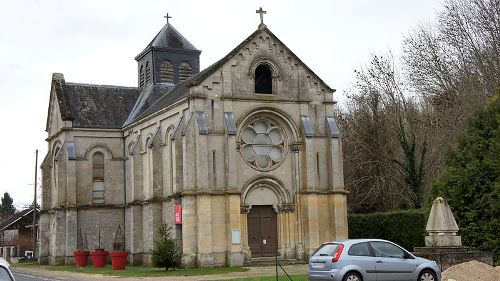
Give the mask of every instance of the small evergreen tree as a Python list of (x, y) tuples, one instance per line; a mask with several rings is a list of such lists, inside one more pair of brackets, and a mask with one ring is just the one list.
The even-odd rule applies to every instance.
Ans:
[(1, 199), (0, 212), (0, 216), (2, 220), (5, 219), (16, 213), (16, 209), (13, 204), (13, 200), (9, 193), (7, 192), (6, 191)]
[(472, 246), (481, 250), (493, 252), (497, 265), (500, 261), (500, 134), (500, 92), (481, 110), (469, 119), (465, 132), (459, 137), (452, 150), (447, 153), (445, 171), (433, 187), (433, 197), (442, 196), (447, 199), (458, 223), (463, 241), (465, 246)]
[(157, 267), (163, 267), (167, 270), (170, 268), (175, 268), (181, 264), (181, 254), (179, 249), (175, 241), (171, 236), (172, 226), (167, 225), (166, 223), (162, 222), (159, 226), (157, 231), (158, 235), (158, 239), (155, 243), (154, 249), (151, 251), (153, 264)]

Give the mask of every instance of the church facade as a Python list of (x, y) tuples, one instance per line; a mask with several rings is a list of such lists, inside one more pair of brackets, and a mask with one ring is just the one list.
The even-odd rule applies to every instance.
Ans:
[(199, 72), (199, 51), (168, 22), (150, 43), (135, 59), (138, 63), (138, 88), (74, 83), (66, 82), (62, 74), (53, 73), (46, 129), (49, 150), (42, 164), (42, 211), (40, 219), (40, 262), (51, 264), (73, 264), (73, 252), (82, 246), (85, 236), (91, 251), (97, 246), (111, 252), (115, 232), (119, 226), (125, 231), (125, 249), (130, 253), (128, 263), (149, 265), (158, 225), (163, 221), (169, 225), (182, 253), (182, 262), (185, 267), (239, 266), (253, 258), (278, 255), (285, 259), (306, 259), (321, 242), (347, 238), (346, 193), (343, 182), (341, 135), (333, 115), (335, 104), (333, 97), (334, 90), (327, 85), (263, 24), (225, 57)]

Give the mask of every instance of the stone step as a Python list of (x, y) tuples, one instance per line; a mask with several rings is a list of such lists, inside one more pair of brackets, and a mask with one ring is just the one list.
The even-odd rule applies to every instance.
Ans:
[[(274, 257), (261, 257), (257, 258), (251, 258), (251, 260), (247, 261), (244, 262), (243, 266), (248, 267), (272, 266), (275, 266), (276, 262), (276, 258)], [(287, 265), (302, 264), (306, 264), (306, 262), (302, 260), (292, 259), (284, 259), (278, 258), (278, 261), (281, 266)]]

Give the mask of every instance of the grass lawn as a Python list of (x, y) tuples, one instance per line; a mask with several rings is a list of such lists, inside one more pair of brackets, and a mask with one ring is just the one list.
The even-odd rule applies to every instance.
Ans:
[(37, 264), (19, 264), (20, 267), (41, 267), (49, 270), (75, 272), (89, 274), (98, 274), (114, 276), (133, 277), (150, 277), (173, 276), (187, 276), (204, 275), (223, 274), (233, 272), (245, 272), (249, 269), (238, 267), (198, 268), (196, 269), (180, 269), (167, 271), (163, 268), (135, 266), (127, 266), (125, 270), (112, 270), (111, 265), (107, 265), (103, 268), (96, 268), (91, 265), (83, 268), (78, 268), (73, 265), (49, 266), (41, 266)]

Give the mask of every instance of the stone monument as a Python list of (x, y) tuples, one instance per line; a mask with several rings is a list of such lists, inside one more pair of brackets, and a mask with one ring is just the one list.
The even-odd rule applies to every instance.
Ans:
[(425, 247), (458, 247), (462, 246), (461, 241), (461, 237), (457, 235), (459, 229), (447, 201), (441, 197), (437, 197), (433, 202), (426, 227), (426, 231), (428, 232), (428, 236), (425, 236)]
[(442, 197), (438, 197), (433, 202), (426, 227), (426, 230), (428, 234), (425, 238), (425, 247), (414, 247), (414, 255), (436, 261), (443, 271), (448, 268), (454, 265), (473, 260), (477, 260), (492, 265), (493, 261), (492, 254), (489, 252), (478, 251), (471, 248), (462, 246), (461, 237), (457, 235), (459, 229), (452, 212), (446, 200)]

